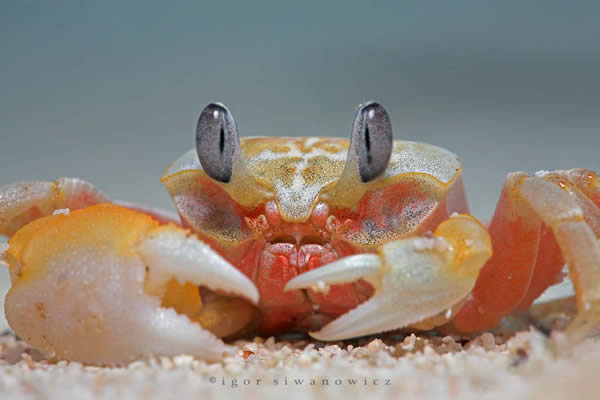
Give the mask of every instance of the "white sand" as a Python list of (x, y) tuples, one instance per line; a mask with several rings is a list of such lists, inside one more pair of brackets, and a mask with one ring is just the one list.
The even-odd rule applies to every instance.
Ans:
[(290, 399), (332, 395), (363, 399), (374, 398), (434, 399), (441, 398), (466, 399), (517, 399), (600, 398), (600, 343), (584, 342), (567, 354), (555, 355), (551, 349), (558, 339), (548, 339), (536, 331), (523, 331), (505, 341), (502, 337), (486, 333), (467, 343), (457, 342), (451, 337), (436, 337), (388, 335), (380, 339), (356, 341), (354, 345), (328, 345), (300, 340), (277, 341), (273, 339), (235, 342), (239, 353), (219, 363), (208, 364), (188, 356), (140, 361), (123, 368), (86, 367), (78, 363), (49, 362), (11, 335), (0, 338), (0, 399), (44, 398), (53, 399), (76, 398), (136, 399), (159, 398), (250, 398), (265, 399), (286, 397)]

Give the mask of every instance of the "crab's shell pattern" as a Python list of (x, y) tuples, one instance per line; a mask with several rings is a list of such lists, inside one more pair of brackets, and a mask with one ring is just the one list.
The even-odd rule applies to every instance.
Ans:
[[(307, 220), (320, 195), (342, 177), (346, 161), (349, 143), (349, 139), (325, 138), (280, 138), (250, 137), (241, 139), (241, 150), (247, 167), (266, 189), (266, 196), (275, 198), (283, 218), (292, 221), (302, 222)], [(382, 176), (374, 182), (361, 186), (380, 185), (388, 179), (406, 173), (421, 173), (429, 175), (446, 184), (453, 180), (460, 170), (460, 164), (455, 154), (440, 147), (422, 143), (395, 140), (389, 166)], [(174, 176), (183, 171), (203, 171), (195, 149), (191, 149), (168, 167), (163, 176), (163, 181), (167, 184)], [(243, 195), (233, 196), (242, 204), (247, 204)], [(252, 194), (246, 192), (246, 198), (255, 198)], [(221, 184), (225, 187), (231, 184)], [(337, 199), (331, 199), (334, 204)]]

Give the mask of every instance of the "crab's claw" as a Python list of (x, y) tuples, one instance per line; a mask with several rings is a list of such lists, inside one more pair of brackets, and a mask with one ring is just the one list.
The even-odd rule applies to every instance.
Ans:
[(67, 215), (58, 214), (41, 218), (25, 225), (10, 238), (9, 247), (3, 254), (4, 261), (9, 264), (12, 286), (6, 297), (5, 310), (9, 324), (19, 336), (43, 352), (60, 358), (94, 364), (119, 364), (150, 355), (173, 355), (185, 353), (209, 360), (220, 359), (229, 348), (216, 336), (232, 335), (251, 320), (254, 308), (251, 304), (258, 302), (258, 292), (251, 281), (192, 234), (172, 224), (163, 225), (148, 215), (115, 205), (106, 203), (74, 211)]
[[(454, 306), (459, 305), (473, 288), (480, 269), (491, 256), (491, 242), (486, 230), (472, 217), (463, 214), (449, 219), (439, 225), (431, 238), (415, 237), (389, 242), (380, 247), (377, 254), (361, 254), (347, 257), (300, 275), (288, 282), (285, 291), (321, 285), (351, 282), (360, 279), (368, 280), (375, 288), (375, 294), (367, 301), (323, 327), (320, 331), (309, 333), (317, 339), (326, 341), (340, 340), (397, 329), (429, 321), (441, 314), (445, 321), (451, 317)], [(441, 321), (435, 321), (434, 325), (441, 325)]]

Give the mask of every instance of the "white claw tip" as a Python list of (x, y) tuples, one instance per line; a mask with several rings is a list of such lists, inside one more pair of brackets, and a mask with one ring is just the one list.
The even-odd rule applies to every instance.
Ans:
[(171, 277), (175, 277), (180, 283), (187, 282), (208, 287), (213, 290), (220, 290), (243, 297), (256, 305), (259, 300), (259, 293), (254, 284), (242, 273), (208, 246), (193, 236), (188, 237), (184, 231), (159, 230), (156, 234), (150, 235), (140, 244), (139, 253), (150, 267), (152, 283), (158, 285), (165, 283)]
[(288, 281), (283, 291), (287, 291), (308, 288), (326, 294), (329, 290), (329, 285), (346, 283), (355, 281), (362, 278), (366, 278), (377, 273), (380, 267), (380, 260), (378, 255), (372, 254), (360, 254), (342, 258), (338, 260), (301, 274)]

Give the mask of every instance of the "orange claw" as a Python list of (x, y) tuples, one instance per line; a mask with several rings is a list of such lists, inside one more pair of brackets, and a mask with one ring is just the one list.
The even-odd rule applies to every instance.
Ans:
[[(250, 322), (258, 294), (253, 284), (235, 268), (189, 232), (174, 225), (163, 225), (151, 216), (109, 203), (105, 203), (74, 211), (40, 218), (22, 227), (9, 239), (9, 247), (2, 253), (2, 260), (9, 265), (12, 286), (6, 297), (5, 307), (7, 320), (18, 335), (46, 354), (93, 364), (119, 364), (152, 354), (171, 355), (190, 353), (204, 359), (220, 359), (228, 347), (214, 335), (224, 336), (237, 332)], [(235, 297), (224, 296), (224, 292), (230, 293)]]

